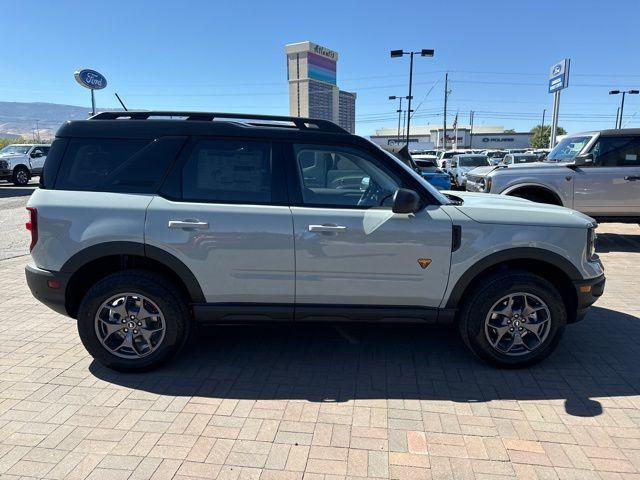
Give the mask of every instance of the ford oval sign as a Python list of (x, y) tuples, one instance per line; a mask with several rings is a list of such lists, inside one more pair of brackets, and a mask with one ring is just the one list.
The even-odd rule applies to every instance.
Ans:
[(77, 82), (84, 87), (93, 90), (97, 90), (105, 88), (107, 85), (107, 80), (103, 75), (96, 71), (89, 69), (82, 69), (74, 73), (74, 76)]

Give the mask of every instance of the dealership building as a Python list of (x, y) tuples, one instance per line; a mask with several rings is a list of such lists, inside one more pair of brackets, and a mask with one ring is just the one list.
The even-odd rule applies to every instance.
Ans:
[[(531, 132), (513, 133), (505, 130), (503, 126), (474, 125), (472, 134), (470, 125), (460, 125), (456, 130), (447, 128), (446, 143), (446, 148), (450, 149), (454, 147), (462, 149), (468, 148), (481, 149), (518, 149), (531, 147), (529, 141), (531, 137)], [(419, 125), (411, 126), (409, 145), (411, 150), (442, 148), (443, 144), (443, 125)], [(400, 130), (400, 139), (398, 139), (398, 128), (384, 128), (378, 130), (369, 138), (374, 142), (380, 145), (394, 145), (407, 143), (404, 131)]]
[(305, 42), (285, 45), (285, 51), (287, 58), (287, 71), (289, 87), (289, 94), (290, 116), (306, 117), (333, 121), (351, 133), (355, 133), (355, 109), (356, 93), (341, 91), (337, 85), (337, 64), (338, 56), (337, 52), (305, 40)]

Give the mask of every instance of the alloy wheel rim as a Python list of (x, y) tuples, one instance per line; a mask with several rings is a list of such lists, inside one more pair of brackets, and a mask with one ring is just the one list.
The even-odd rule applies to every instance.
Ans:
[(100, 305), (95, 316), (95, 332), (101, 344), (109, 353), (125, 359), (137, 359), (148, 356), (158, 349), (164, 340), (166, 329), (166, 324), (164, 316), (158, 306), (146, 296), (136, 293), (121, 293), (111, 297)]
[(533, 294), (522, 292), (518, 292), (504, 296), (491, 307), (485, 319), (485, 336), (492, 348), (501, 354), (509, 356), (519, 356), (528, 354), (537, 350), (543, 345), (549, 334), (551, 325), (551, 316), (549, 308), (543, 300)]
[(25, 171), (23, 170), (19, 170), (16, 175), (16, 177), (19, 183), (22, 184), (26, 184), (28, 181), (28, 177)]

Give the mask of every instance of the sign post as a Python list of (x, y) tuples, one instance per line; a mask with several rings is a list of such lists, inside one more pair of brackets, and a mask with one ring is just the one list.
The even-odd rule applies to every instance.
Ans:
[(568, 87), (569, 81), (570, 59), (566, 58), (551, 67), (549, 77), (548, 92), (554, 94), (554, 98), (552, 120), (549, 148), (553, 148), (555, 144), (558, 120), (560, 101), (560, 96), (561, 90)]
[(104, 76), (96, 71), (89, 69), (83, 69), (75, 72), (74, 76), (77, 82), (82, 86), (91, 90), (92, 115), (95, 115), (95, 97), (94, 90), (99, 90), (105, 88), (107, 85), (107, 81)]

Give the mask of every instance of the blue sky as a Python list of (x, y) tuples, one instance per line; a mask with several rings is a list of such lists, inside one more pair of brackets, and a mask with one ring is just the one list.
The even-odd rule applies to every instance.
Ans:
[[(435, 48), (435, 58), (416, 58), (414, 74), (414, 105), (418, 106), (413, 123), (442, 123), (443, 79), (445, 70), (450, 72), (449, 124), (458, 111), (461, 123), (468, 123), (469, 110), (476, 110), (475, 123), (527, 130), (540, 121), (544, 107), (550, 116), (553, 96), (546, 93), (549, 66), (564, 57), (572, 58), (571, 86), (562, 93), (560, 124), (570, 131), (612, 127), (620, 98), (607, 95), (610, 88), (640, 88), (640, 57), (639, 0), (595, 1), (512, 0), (406, 1), (241, 1), (118, 1), (90, 2), (62, 1), (3, 1), (3, 50), (0, 83), (0, 101), (38, 101), (88, 106), (90, 94), (74, 82), (73, 72), (80, 67), (97, 69), (108, 78), (109, 86), (96, 94), (98, 107), (118, 107), (114, 92), (118, 92), (130, 108), (228, 111), (288, 114), (284, 44), (308, 40), (339, 51), (338, 84), (343, 89), (357, 92), (357, 133), (366, 135), (383, 126), (396, 126), (395, 103), (388, 100), (388, 95), (407, 95), (408, 59), (390, 59), (389, 49)], [(626, 97), (624, 125), (640, 127), (640, 95)]]

